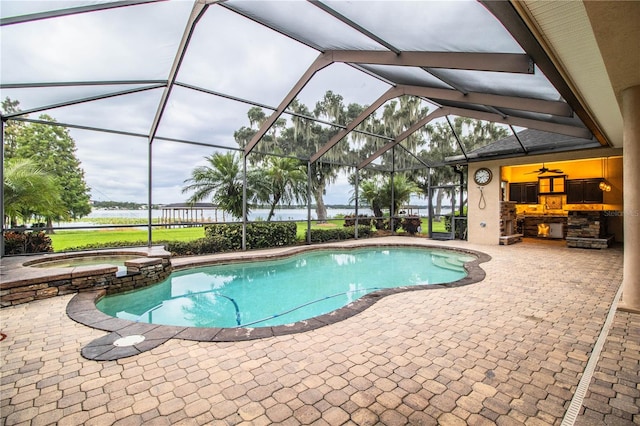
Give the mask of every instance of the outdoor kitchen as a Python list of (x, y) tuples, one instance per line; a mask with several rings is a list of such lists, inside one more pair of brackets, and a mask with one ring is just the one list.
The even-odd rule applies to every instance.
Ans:
[(593, 159), (502, 167), (502, 199), (500, 207), (500, 244), (507, 245), (516, 243), (526, 238), (565, 240), (568, 247), (601, 249), (609, 247), (616, 239), (616, 234), (621, 236), (622, 198), (622, 161), (620, 157), (610, 157)]

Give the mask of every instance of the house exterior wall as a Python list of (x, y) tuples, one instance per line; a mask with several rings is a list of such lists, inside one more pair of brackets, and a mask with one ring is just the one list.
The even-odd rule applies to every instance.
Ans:
[[(469, 163), (468, 176), (468, 241), (476, 244), (489, 245), (496, 245), (499, 243), (500, 231), (500, 168), (499, 163), (493, 162), (485, 162), (481, 163)], [(484, 167), (489, 168), (492, 172), (493, 178), (487, 185), (480, 187), (474, 182), (473, 177), (476, 171), (479, 167)]]

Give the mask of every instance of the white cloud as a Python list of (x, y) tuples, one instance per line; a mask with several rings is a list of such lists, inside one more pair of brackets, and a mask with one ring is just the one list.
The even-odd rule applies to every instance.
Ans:
[[(192, 3), (177, 1), (134, 6), (0, 27), (1, 59), (0, 70), (2, 83), (21, 83), (145, 79), (167, 79)], [(276, 107), (317, 56), (318, 52), (219, 6), (211, 5), (197, 27), (178, 76), (178, 81)], [(148, 139), (72, 128), (70, 132), (77, 145), (77, 155), (81, 162), (94, 199), (147, 203), (149, 174), (148, 163)], [(251, 105), (174, 86), (156, 136), (234, 147), (233, 132), (249, 124), (246, 114)], [(155, 90), (52, 109), (46, 112), (60, 122), (148, 135), (164, 89)], [(183, 202), (189, 196), (180, 192), (193, 168), (214, 152), (214, 148), (155, 140), (153, 146), (152, 194), (154, 203)], [(370, 104), (389, 86), (347, 65), (335, 64), (317, 73), (298, 97), (312, 110), (328, 89), (343, 96), (345, 105), (351, 103)], [(109, 85), (59, 88), (3, 89), (0, 95), (19, 100), (25, 109), (136, 87), (132, 85)], [(329, 204), (348, 204), (351, 188), (343, 174), (339, 180), (328, 188), (325, 202)]]

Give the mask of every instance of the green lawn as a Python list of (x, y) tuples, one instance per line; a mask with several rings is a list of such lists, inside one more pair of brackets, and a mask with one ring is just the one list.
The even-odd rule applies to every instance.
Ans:
[[(148, 237), (147, 230), (133, 229), (116, 229), (77, 231), (70, 230), (60, 231), (50, 235), (54, 251), (59, 252), (92, 244), (106, 244), (110, 242), (121, 241), (135, 243), (146, 244)], [(153, 241), (189, 241), (204, 237), (204, 227), (192, 227), (188, 228), (153, 228)], [(334, 219), (325, 224), (318, 224), (312, 221), (312, 229), (317, 229), (337, 227), (342, 227), (345, 221), (341, 219)], [(304, 240), (307, 227), (306, 221), (297, 222), (297, 236), (299, 240)], [(434, 231), (444, 232), (444, 222), (434, 223)], [(427, 232), (427, 220), (423, 218), (422, 225), (423, 233)]]
[[(135, 243), (145, 243), (149, 240), (147, 230), (131, 229), (106, 229), (104, 230), (68, 231), (58, 231), (54, 234), (50, 235), (54, 251), (58, 252), (67, 250), (71, 248), (81, 247), (93, 244), (104, 244), (116, 241), (121, 241)], [(171, 229), (159, 228), (153, 230), (153, 239), (156, 241), (189, 241), (204, 237), (204, 228), (200, 227), (193, 227), (191, 228), (173, 228)]]

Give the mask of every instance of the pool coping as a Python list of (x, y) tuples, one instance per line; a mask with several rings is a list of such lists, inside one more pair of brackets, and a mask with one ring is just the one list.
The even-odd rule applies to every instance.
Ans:
[[(110, 332), (106, 335), (91, 342), (81, 350), (85, 358), (95, 360), (113, 360), (136, 355), (154, 348), (171, 339), (178, 339), (205, 342), (229, 342), (253, 340), (309, 331), (340, 322), (368, 309), (383, 297), (406, 292), (455, 288), (477, 283), (483, 280), (486, 274), (479, 264), (489, 261), (491, 257), (486, 253), (462, 248), (424, 244), (392, 242), (386, 243), (361, 240), (353, 244), (303, 246), (235, 253), (224, 253), (213, 255), (171, 259), (175, 271), (202, 266), (287, 258), (304, 252), (341, 249), (356, 249), (376, 247), (410, 247), (458, 252), (475, 256), (477, 258), (463, 264), (468, 276), (449, 283), (396, 287), (374, 291), (341, 308), (323, 315), (285, 325), (267, 327), (209, 328), (160, 325), (144, 323), (112, 317), (98, 310), (95, 303), (106, 294), (105, 290), (86, 291), (76, 294), (67, 305), (66, 312), (71, 319), (86, 326)], [(118, 340), (129, 336), (144, 337), (141, 342), (125, 346), (114, 345)]]

